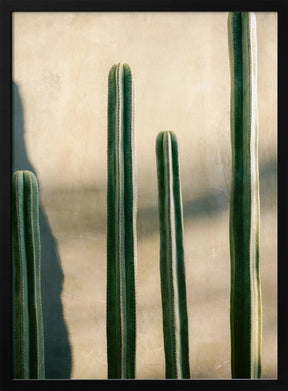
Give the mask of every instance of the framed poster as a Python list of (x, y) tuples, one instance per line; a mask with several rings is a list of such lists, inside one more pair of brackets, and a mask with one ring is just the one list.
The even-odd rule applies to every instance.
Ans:
[[(260, 268), (263, 311), (261, 384), (256, 380), (242, 382), (245, 388), (264, 387), (275, 389), (282, 384), (278, 359), (278, 306), (280, 302), (278, 273), (280, 266), (278, 262), (278, 163), (278, 25), (288, 16), (282, 2), (250, 3), (239, 9), (239, 4), (231, 2), (129, 2), (7, 1), (2, 6), (2, 33), (3, 61), (2, 105), (3, 132), (2, 157), (4, 185), (1, 202), (3, 214), (2, 249), (6, 264), (2, 264), (3, 292), (2, 331), (11, 342), (12, 300), (11, 175), (18, 170), (31, 170), (38, 179), (40, 202), (39, 215), (41, 242), (41, 285), (45, 355), (45, 380), (36, 381), (43, 389), (57, 383), (70, 387), (110, 386), (114, 383), (107, 380), (106, 302), (107, 251), (107, 132), (108, 76), (112, 65), (120, 63), (128, 63), (133, 73), (135, 108), (135, 146), (137, 182), (137, 198), (136, 327), (136, 353), (135, 380), (165, 384), (165, 353), (164, 349), (159, 249), (160, 245), (156, 152), (156, 138), (160, 131), (172, 130), (177, 135), (182, 195), (190, 376), (189, 380), (173, 380), (182, 387), (231, 388), (230, 295), (231, 284), (230, 277), (229, 218), (231, 182), (231, 156), (230, 101), (231, 87), (227, 25), (229, 11), (255, 11), (257, 27), (260, 217)], [(4, 387), (25, 387), (31, 381), (13, 380), (12, 345), (6, 341), (5, 349), (7, 360), (2, 359)], [(241, 382), (233, 381), (239, 389)]]

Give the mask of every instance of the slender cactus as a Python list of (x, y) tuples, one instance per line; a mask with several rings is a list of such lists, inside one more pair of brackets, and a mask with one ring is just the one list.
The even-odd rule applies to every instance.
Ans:
[(232, 175), (230, 213), (230, 239), (231, 273), (230, 317), (231, 327), (231, 362), (232, 378), (261, 378), (261, 350), (262, 318), (261, 291), (259, 269), (259, 184), (258, 161), (257, 74), (256, 18), (254, 13), (246, 12), (230, 12), (228, 18), (228, 30), (231, 80), (231, 135), (232, 157)]
[(166, 369), (166, 378), (190, 378), (189, 359), (188, 322), (187, 310), (184, 255), (183, 236), (183, 221), (182, 200), (179, 168), (177, 139), (174, 133), (170, 131), (160, 132), (156, 140), (156, 154), (157, 160), (159, 213), (160, 235), (160, 263), (161, 285), (164, 342)]
[(12, 235), (13, 241), (14, 277), (13, 285), (14, 289), (13, 293), (14, 325), (14, 365), (15, 377), (18, 379), (45, 379), (44, 348), (43, 323), (41, 297), (40, 272), (40, 263), (41, 259), (40, 250), (39, 207), (38, 186), (36, 177), (31, 171), (16, 171), (13, 176), (12, 193)]
[(108, 91), (108, 178), (107, 201), (107, 284), (107, 340), (108, 378), (135, 378), (136, 328), (135, 272), (133, 267), (136, 260), (136, 210), (137, 206), (136, 185), (136, 174), (134, 115), (134, 87), (132, 74), (130, 68), (127, 64), (117, 64), (112, 67), (109, 74)]

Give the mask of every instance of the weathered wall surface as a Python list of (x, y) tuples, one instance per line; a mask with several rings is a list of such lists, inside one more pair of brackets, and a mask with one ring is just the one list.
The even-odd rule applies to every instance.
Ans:
[[(34, 170), (40, 182), (42, 207), (42, 271), (47, 350), (46, 363), (48, 377), (106, 378), (106, 188), (107, 87), (109, 69), (115, 63), (128, 62), (134, 74), (136, 90), (136, 130), (138, 178), (138, 280), (137, 303), (137, 378), (165, 378), (159, 266), (159, 246), (155, 139), (159, 131), (172, 129), (178, 136), (183, 194), (191, 376), (195, 378), (230, 378), (229, 297), (230, 293), (229, 212), (231, 157), (230, 142), (230, 78), (227, 29), (227, 13), (193, 13), (13, 13), (14, 168)], [(261, 205), (261, 271), (263, 295), (263, 377), (275, 378), (277, 374), (277, 109), (277, 13), (257, 13), (258, 47), (259, 147)]]

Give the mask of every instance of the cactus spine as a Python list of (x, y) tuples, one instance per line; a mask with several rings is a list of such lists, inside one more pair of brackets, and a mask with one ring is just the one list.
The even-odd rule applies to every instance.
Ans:
[(16, 171), (13, 176), (12, 193), (12, 229), (14, 272), (13, 291), (14, 327), (14, 365), (15, 377), (18, 379), (45, 379), (44, 346), (43, 325), (41, 295), (40, 272), (40, 263), (41, 259), (40, 252), (39, 209), (38, 184), (35, 175), (29, 171)]
[(109, 74), (108, 89), (108, 162), (107, 217), (107, 340), (108, 378), (135, 378), (136, 328), (135, 272), (133, 267), (136, 260), (136, 210), (137, 206), (136, 187), (134, 108), (134, 87), (132, 74), (130, 68), (127, 64), (117, 64), (112, 67)]
[(259, 269), (259, 184), (258, 161), (257, 72), (256, 18), (254, 13), (246, 12), (230, 12), (228, 18), (228, 30), (231, 80), (231, 135), (232, 157), (232, 176), (230, 210), (230, 239), (231, 273), (230, 319), (231, 325), (231, 362), (232, 378), (261, 378), (261, 330), (262, 326), (261, 291)]
[(179, 168), (177, 139), (174, 133), (170, 131), (160, 132), (156, 140), (156, 147), (158, 186), (159, 213), (160, 235), (160, 263), (161, 285), (164, 342), (166, 369), (166, 378), (190, 378), (189, 358), (188, 323), (186, 299), (185, 267), (184, 260), (183, 231), (183, 221), (182, 200)]

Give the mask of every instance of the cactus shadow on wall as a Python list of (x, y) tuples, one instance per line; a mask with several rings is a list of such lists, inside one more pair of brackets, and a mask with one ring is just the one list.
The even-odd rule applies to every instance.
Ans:
[[(225, 212), (228, 218), (230, 198), (229, 187), (227, 191), (219, 189), (207, 189), (205, 194), (198, 197), (191, 197), (191, 199), (183, 198), (183, 207), (184, 223), (190, 219), (209, 219), (216, 215)], [(262, 214), (267, 210), (277, 207), (277, 156), (271, 155), (268, 160), (259, 161), (260, 194), (260, 202)], [(138, 224), (137, 222), (138, 237), (146, 237), (158, 231), (159, 229), (158, 214), (157, 205), (145, 208), (138, 207)]]
[[(41, 243), (41, 270), (42, 300), (44, 331), (45, 357), (45, 375), (47, 379), (65, 379), (70, 378), (71, 372), (71, 348), (69, 342), (68, 331), (64, 320), (61, 299), (61, 295), (64, 277), (57, 248), (57, 243), (52, 232), (41, 201), (41, 182), (40, 185), (40, 205), (39, 212)], [(13, 81), (12, 96), (12, 104), (13, 108), (12, 125), (13, 130), (12, 145), (12, 163), (13, 171), (20, 170), (31, 170), (37, 177), (37, 173), (30, 162), (27, 155), (24, 138), (24, 116), (20, 93), (17, 84)]]

